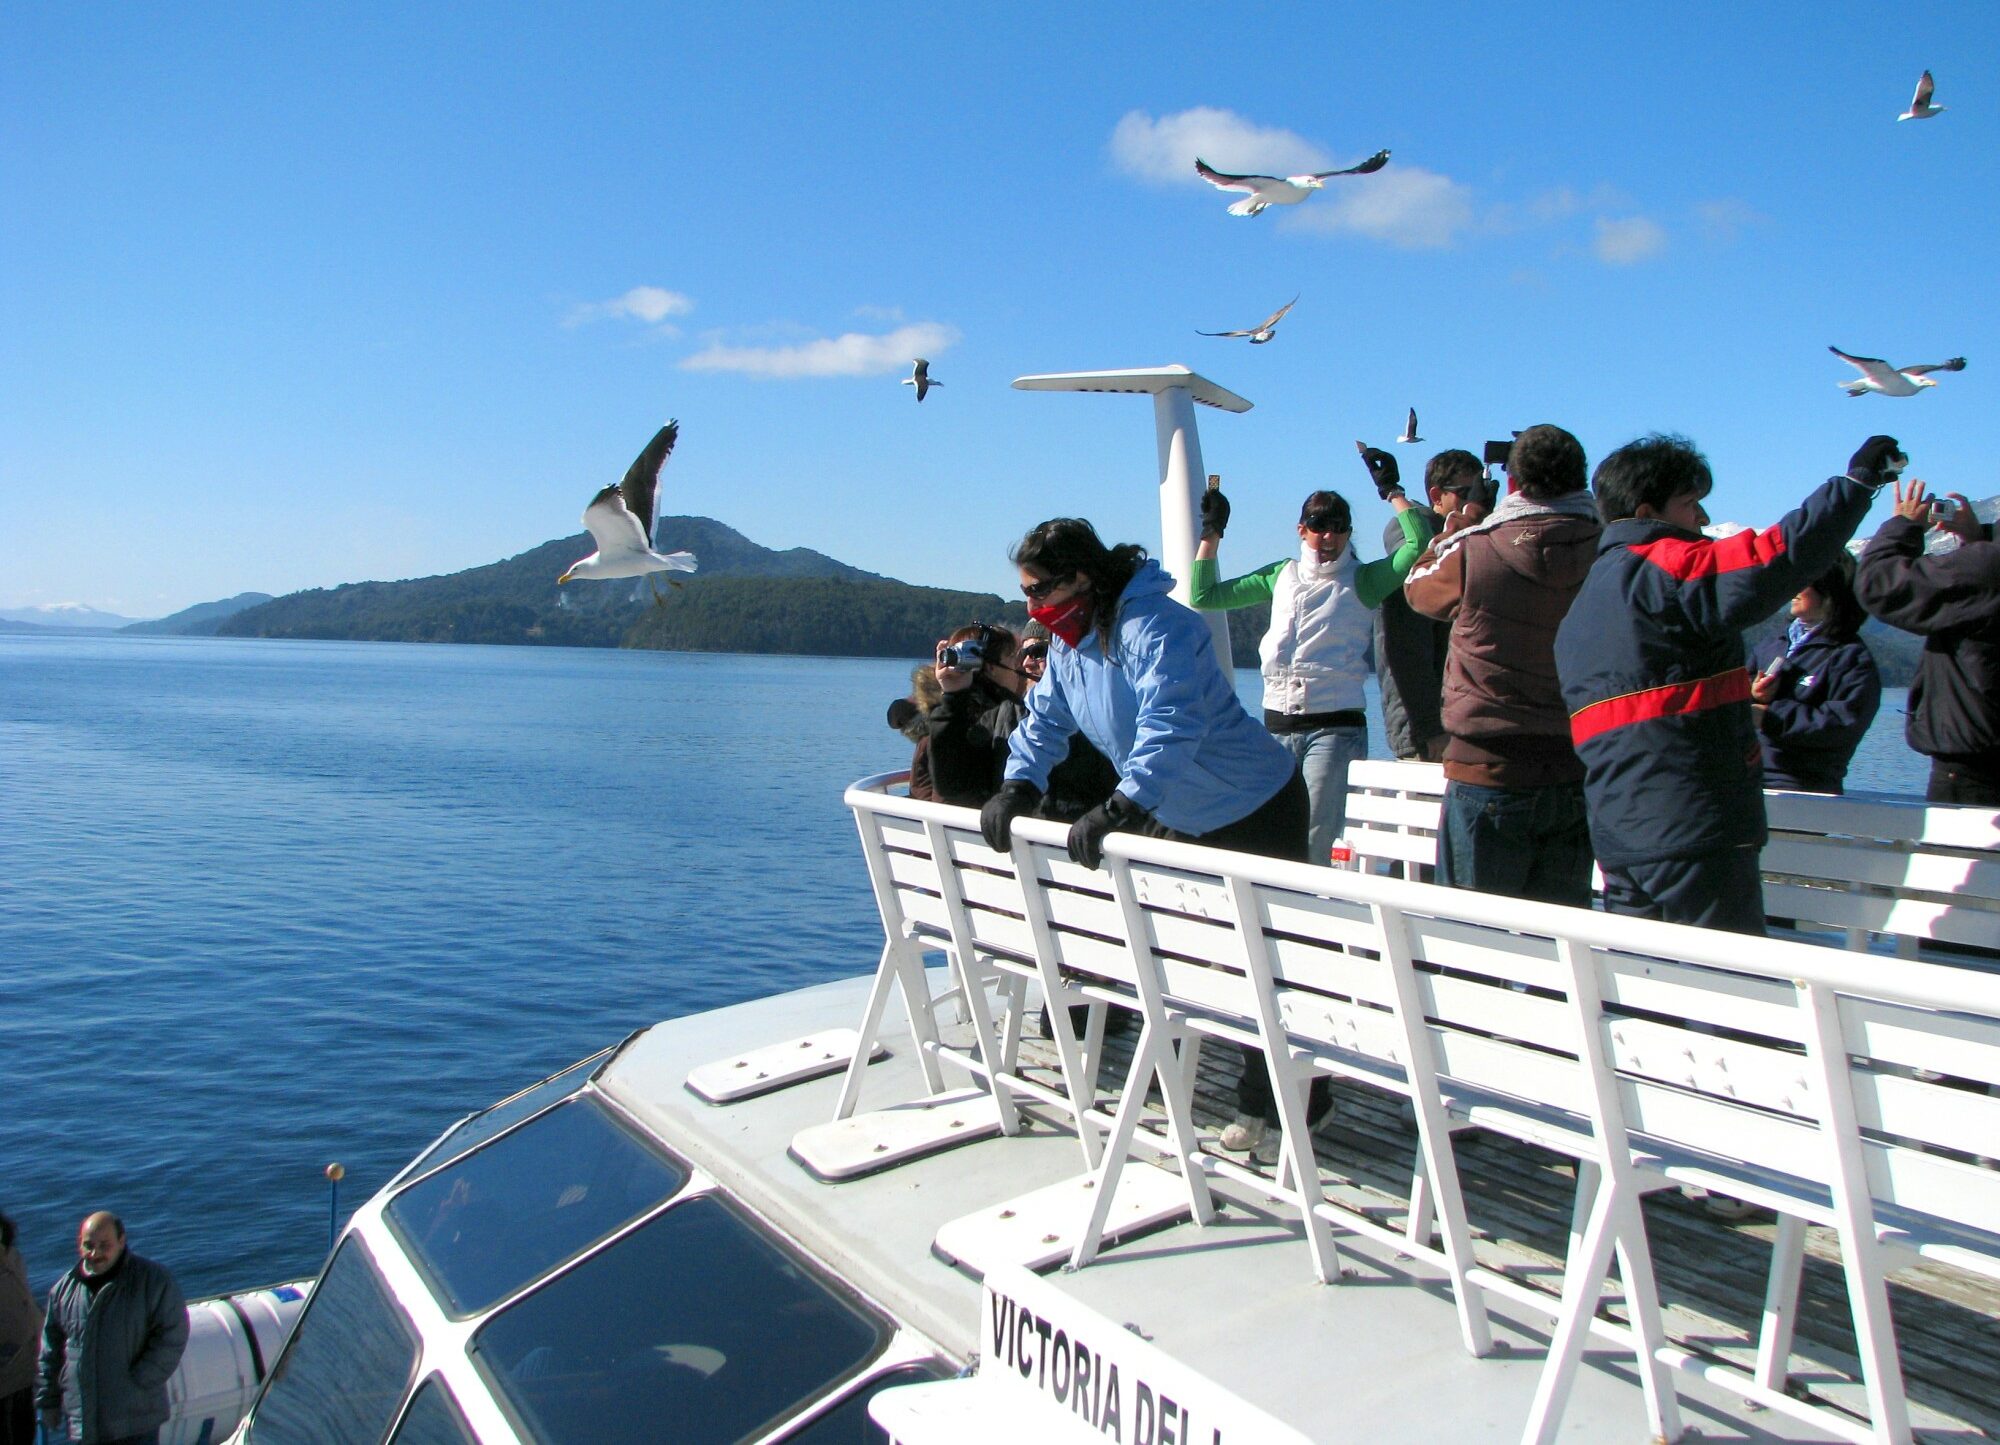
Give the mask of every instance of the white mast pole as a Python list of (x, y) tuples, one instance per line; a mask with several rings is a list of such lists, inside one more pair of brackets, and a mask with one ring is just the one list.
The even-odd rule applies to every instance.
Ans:
[[(1194, 410), (1196, 402), (1232, 412), (1247, 412), (1253, 404), (1181, 366), (1161, 368), (1029, 376), (1014, 381), (1015, 389), (1042, 391), (1078, 391), (1150, 394), (1153, 398), (1159, 473), (1160, 545), (1157, 557), (1176, 580), (1172, 596), (1186, 605), (1191, 597), (1191, 569), (1198, 532), (1199, 501), (1206, 479)], [(1226, 669), (1233, 667), (1225, 613), (1202, 613), (1210, 627), (1218, 656)]]

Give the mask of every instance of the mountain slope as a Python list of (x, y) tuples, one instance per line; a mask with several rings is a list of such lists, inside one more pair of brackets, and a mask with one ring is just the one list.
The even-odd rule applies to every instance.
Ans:
[(273, 600), (272, 594), (257, 592), (244, 592), (230, 598), (191, 606), (168, 616), (154, 620), (129, 624), (120, 630), (126, 633), (148, 635), (213, 636), (223, 620), (243, 610)]

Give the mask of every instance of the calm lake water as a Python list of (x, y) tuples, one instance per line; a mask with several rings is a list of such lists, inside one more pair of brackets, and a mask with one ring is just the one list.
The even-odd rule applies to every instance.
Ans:
[[(0, 636), (0, 1208), (15, 1216), (38, 1291), (70, 1263), (75, 1222), (95, 1206), (123, 1213), (137, 1249), (171, 1265), (190, 1294), (215, 1293), (315, 1271), (327, 1245), (326, 1162), (344, 1162), (343, 1207), (358, 1204), (451, 1122), (653, 1021), (872, 968), (880, 931), (841, 790), (856, 777), (906, 765), (908, 746), (883, 724), (884, 706), (907, 687), (909, 662), (716, 656), (640, 652), (151, 638)], [(1857, 763), (1852, 788), (1920, 793), (1927, 767), (1901, 744), (1903, 694), (1891, 693)]]

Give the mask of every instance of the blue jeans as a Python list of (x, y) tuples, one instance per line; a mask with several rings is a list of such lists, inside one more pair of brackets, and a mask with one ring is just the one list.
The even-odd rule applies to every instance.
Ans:
[(1570, 906), (1590, 908), (1592, 855), (1582, 782), (1529, 789), (1503, 789), (1454, 781), (1447, 782), (1437, 880), (1445, 885)]
[(1273, 735), (1296, 758), (1310, 797), (1308, 860), (1325, 866), (1330, 863), (1332, 845), (1344, 830), (1348, 764), (1368, 757), (1368, 742), (1366, 726), (1324, 728)]

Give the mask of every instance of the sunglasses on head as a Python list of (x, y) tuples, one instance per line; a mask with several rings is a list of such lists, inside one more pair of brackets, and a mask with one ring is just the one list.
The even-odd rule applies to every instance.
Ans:
[(1351, 519), (1330, 510), (1321, 510), (1308, 513), (1304, 519), (1304, 524), (1309, 530), (1322, 533), (1339, 532), (1348, 532), (1351, 528)]
[(1033, 601), (1040, 601), (1065, 584), (1070, 579), (1066, 577), (1052, 577), (1035, 583), (1023, 584), (1021, 590), (1024, 596)]

